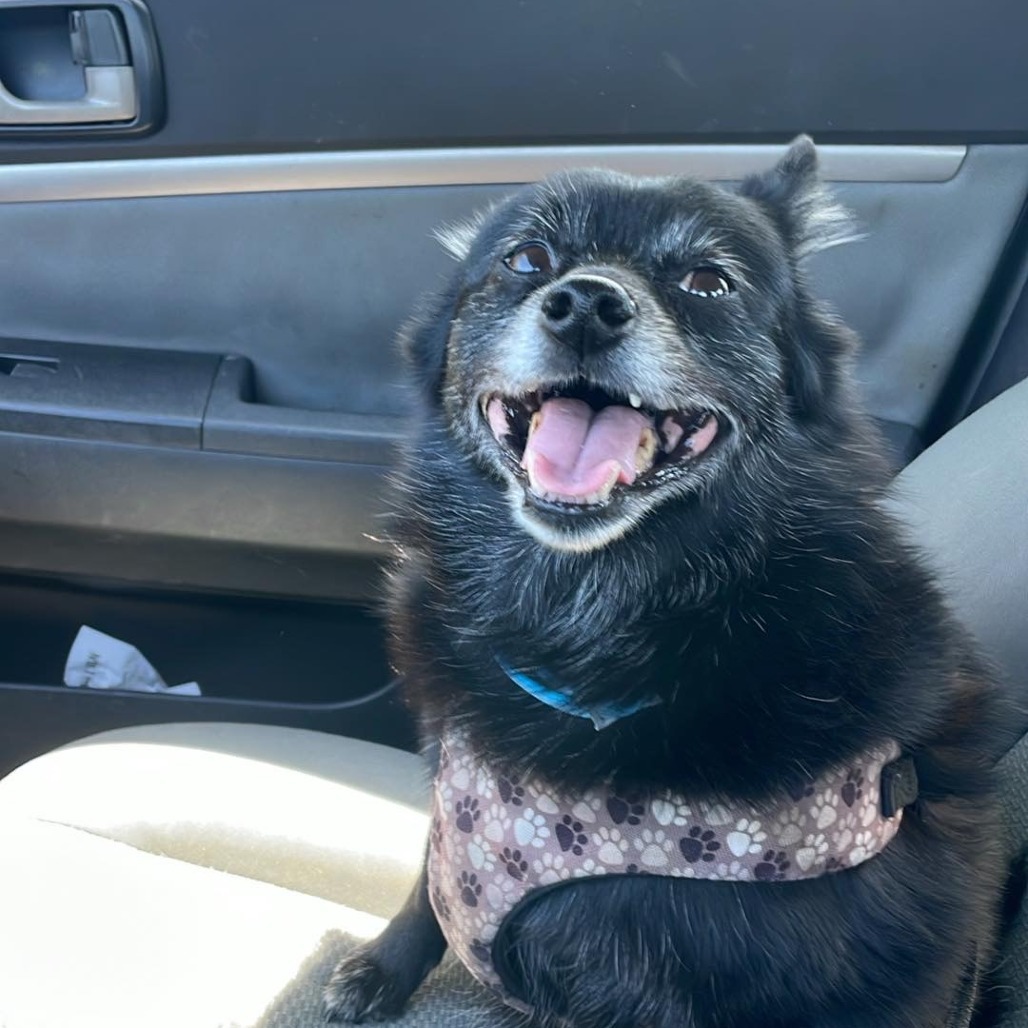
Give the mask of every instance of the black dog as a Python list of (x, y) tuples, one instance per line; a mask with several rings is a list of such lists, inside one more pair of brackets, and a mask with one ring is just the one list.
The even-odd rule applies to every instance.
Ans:
[[(517, 782), (543, 782), (570, 798), (601, 787), (645, 804), (668, 793), (733, 809), (763, 803), (892, 739), (916, 767), (920, 792), (879, 854), (799, 881), (784, 881), (784, 855), (767, 852), (752, 880), (715, 882), (640, 873), (608, 874), (545, 888), (510, 914), (490, 953), (508, 994), (541, 1024), (588, 1028), (943, 1028), (970, 960), (989, 951), (1001, 878), (998, 825), (986, 746), (999, 714), (991, 681), (924, 568), (879, 506), (889, 478), (878, 437), (854, 400), (850, 369), (854, 338), (807, 293), (801, 258), (842, 239), (848, 223), (818, 182), (814, 144), (802, 137), (771, 172), (744, 182), (737, 194), (691, 180), (638, 180), (601, 172), (560, 175), (521, 192), (444, 240), (460, 262), (451, 283), (409, 333), (406, 344), (424, 402), (400, 477), (398, 536), (404, 555), (391, 592), (395, 658), (429, 739), (457, 733), (515, 804)], [(339, 965), (325, 993), (329, 1017), (353, 1022), (397, 1013), (446, 948), (436, 915), (445, 899), (424, 878), (384, 935)], [(713, 834), (697, 831), (678, 842), (687, 859), (715, 861)], [(496, 856), (516, 879), (529, 865), (527, 849)], [(481, 882), (465, 872), (461, 886), (467, 903), (481, 903)], [(570, 847), (589, 831), (556, 813)], [(470, 794), (459, 812), (470, 832), (478, 812)]]

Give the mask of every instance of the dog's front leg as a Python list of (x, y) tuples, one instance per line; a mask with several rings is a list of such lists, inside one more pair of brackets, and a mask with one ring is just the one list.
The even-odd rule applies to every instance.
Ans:
[(343, 959), (336, 967), (324, 992), (324, 1006), (327, 1019), (331, 1021), (357, 1023), (370, 1019), (376, 1020), (399, 1014), (410, 997), (428, 974), (439, 962), (447, 946), (429, 901), (426, 862), (414, 888), (404, 906), (379, 936)]

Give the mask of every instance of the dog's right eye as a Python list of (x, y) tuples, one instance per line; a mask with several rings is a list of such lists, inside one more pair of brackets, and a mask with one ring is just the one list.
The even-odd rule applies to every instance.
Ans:
[(679, 284), (679, 288), (691, 295), (714, 298), (724, 296), (732, 291), (731, 283), (719, 269), (711, 265), (704, 265), (690, 271)]
[(540, 242), (532, 241), (520, 245), (504, 258), (504, 262), (508, 268), (519, 274), (531, 274), (549, 272), (554, 269), (555, 261), (553, 255), (548, 246)]

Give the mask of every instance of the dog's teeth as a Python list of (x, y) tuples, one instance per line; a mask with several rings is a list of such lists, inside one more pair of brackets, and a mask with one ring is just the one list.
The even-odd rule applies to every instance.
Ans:
[(642, 402), (640, 397), (636, 394), (629, 394), (629, 401), (632, 407), (637, 409), (641, 407)]
[(642, 432), (635, 456), (634, 462), (637, 473), (643, 473), (651, 468), (658, 448), (658, 437), (653, 428), (647, 427)]
[(589, 494), (583, 497), (579, 498), (577, 502), (583, 505), (596, 505), (606, 502), (609, 498), (620, 477), (620, 468), (616, 466), (612, 468), (607, 480), (600, 488)]
[(668, 416), (664, 421), (661, 427), (664, 438), (664, 444), (663, 448), (666, 453), (670, 453), (675, 450), (681, 441), (685, 431), (674, 417)]

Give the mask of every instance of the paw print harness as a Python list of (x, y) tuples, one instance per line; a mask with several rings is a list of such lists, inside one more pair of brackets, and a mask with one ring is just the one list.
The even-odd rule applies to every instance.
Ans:
[(889, 740), (847, 766), (831, 770), (762, 806), (695, 803), (670, 793), (643, 799), (600, 788), (572, 797), (561, 795), (540, 779), (512, 781), (496, 775), (476, 759), (465, 736), (453, 732), (443, 739), (434, 793), (428, 857), (429, 897), (447, 942), (473, 975), (515, 1008), (527, 1010), (512, 994), (502, 963), (502, 926), (510, 914), (539, 890), (586, 877), (616, 874), (644, 874), (719, 881), (752, 882), (794, 881), (854, 867), (878, 854), (898, 832), (904, 807), (917, 797), (916, 773), (911, 758), (901, 758), (898, 744)]

